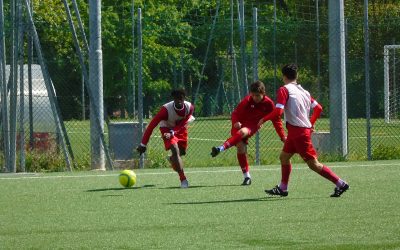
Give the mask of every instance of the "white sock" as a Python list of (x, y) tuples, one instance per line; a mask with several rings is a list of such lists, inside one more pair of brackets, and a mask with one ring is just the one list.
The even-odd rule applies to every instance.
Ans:
[(225, 150), (224, 146), (222, 145), (218, 147), (220, 151), (221, 152)]
[(251, 176), (249, 172), (245, 172), (247, 173), (243, 173), (245, 179), (246, 178), (251, 178)]

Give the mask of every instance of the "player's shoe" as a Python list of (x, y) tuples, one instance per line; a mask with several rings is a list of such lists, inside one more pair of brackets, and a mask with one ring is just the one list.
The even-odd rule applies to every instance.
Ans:
[(220, 152), (220, 149), (217, 147), (212, 147), (211, 155), (212, 157), (216, 157)]
[(250, 177), (246, 177), (241, 185), (246, 186), (247, 185), (251, 185), (251, 181), (252, 182)]
[(270, 195), (281, 196), (283, 197), (288, 196), (288, 192), (287, 191), (283, 191), (277, 184), (275, 187), (269, 190), (265, 190), (266, 193)]
[(349, 189), (349, 186), (346, 182), (342, 187), (338, 188), (339, 187), (335, 187), (334, 192), (330, 197), (339, 197), (345, 192)]
[(189, 187), (189, 183), (188, 183), (187, 179), (183, 180), (181, 182), (181, 188), (188, 188)]

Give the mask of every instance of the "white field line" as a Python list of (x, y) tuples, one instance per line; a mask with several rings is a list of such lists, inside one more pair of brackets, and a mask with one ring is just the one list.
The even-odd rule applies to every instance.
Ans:
[[(116, 176), (119, 174), (117, 173), (101, 174), (91, 175), (67, 176), (60, 175), (58, 176), (43, 176), (39, 174), (31, 173), (25, 173), (11, 174), (8, 173), (4, 174), (0, 174), (0, 180), (7, 180), (30, 179), (46, 179), (69, 178), (77, 178), (100, 177), (109, 177)], [(343, 168), (364, 167), (376, 167), (380, 166), (391, 167), (399, 167), (400, 163), (379, 163), (377, 164), (360, 164), (338, 165), (330, 165), (328, 164), (330, 168)], [(238, 166), (238, 169), (202, 170), (186, 170), (185, 173), (190, 174), (213, 173), (220, 173), (237, 172), (241, 171)], [(140, 173), (136, 172), (137, 176), (154, 175), (162, 175), (177, 174), (170, 170), (169, 172), (162, 172)], [(254, 168), (253, 166), (252, 171), (280, 171), (280, 168), (259, 168), (263, 166), (261, 166)], [(294, 167), (293, 169), (306, 170), (309, 168), (303, 167)], [(13, 175), (9, 177), (1, 177), (1, 175)]]

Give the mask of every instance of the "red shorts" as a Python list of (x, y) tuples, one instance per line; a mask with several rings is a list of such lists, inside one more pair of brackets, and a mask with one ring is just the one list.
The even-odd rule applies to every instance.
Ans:
[[(245, 138), (242, 139), (242, 141), (246, 144), (248, 144), (248, 139), (252, 137), (258, 130), (258, 126), (256, 125), (247, 124), (245, 125), (242, 124), (242, 128), (247, 127), (245, 128), (249, 129), (249, 135)], [(231, 133), (232, 136), (236, 134), (240, 129), (237, 129), (233, 127), (232, 126)]]
[(312, 144), (311, 137), (311, 128), (303, 128), (297, 127), (287, 124), (288, 131), (288, 135), (285, 142), (283, 147), (283, 151), (287, 153), (297, 153), (301, 156), (304, 161), (306, 161), (317, 158), (317, 153)]
[(163, 134), (165, 133), (169, 133), (170, 132), (170, 128), (166, 128), (162, 127), (164, 128), (160, 128), (161, 136), (162, 137), (164, 142), (165, 150), (169, 150), (173, 144), (178, 144), (178, 147), (181, 149), (187, 149), (188, 141), (188, 134), (187, 129), (182, 129), (178, 132), (176, 132), (172, 138), (168, 139), (164, 138)]

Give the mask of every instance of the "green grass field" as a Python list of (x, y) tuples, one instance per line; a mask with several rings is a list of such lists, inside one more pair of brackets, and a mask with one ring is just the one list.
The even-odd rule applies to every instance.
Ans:
[(138, 178), (137, 184), (131, 189), (120, 188), (118, 181), (118, 172), (88, 172), (33, 174), (0, 174), (0, 249), (270, 249), (400, 249), (400, 188), (399, 175), (400, 161), (374, 161), (370, 162), (333, 163), (329, 164), (335, 172), (350, 182), (351, 189), (339, 198), (329, 198), (334, 188), (332, 184), (306, 168), (303, 164), (294, 164), (288, 198), (268, 198), (262, 190), (274, 186), (280, 180), (280, 169), (278, 165), (252, 167), (253, 185), (246, 187), (240, 186), (242, 175), (237, 166), (229, 167), (189, 168), (186, 173), (191, 185), (190, 189), (180, 189), (177, 175), (168, 169), (151, 169), (135, 170)]

